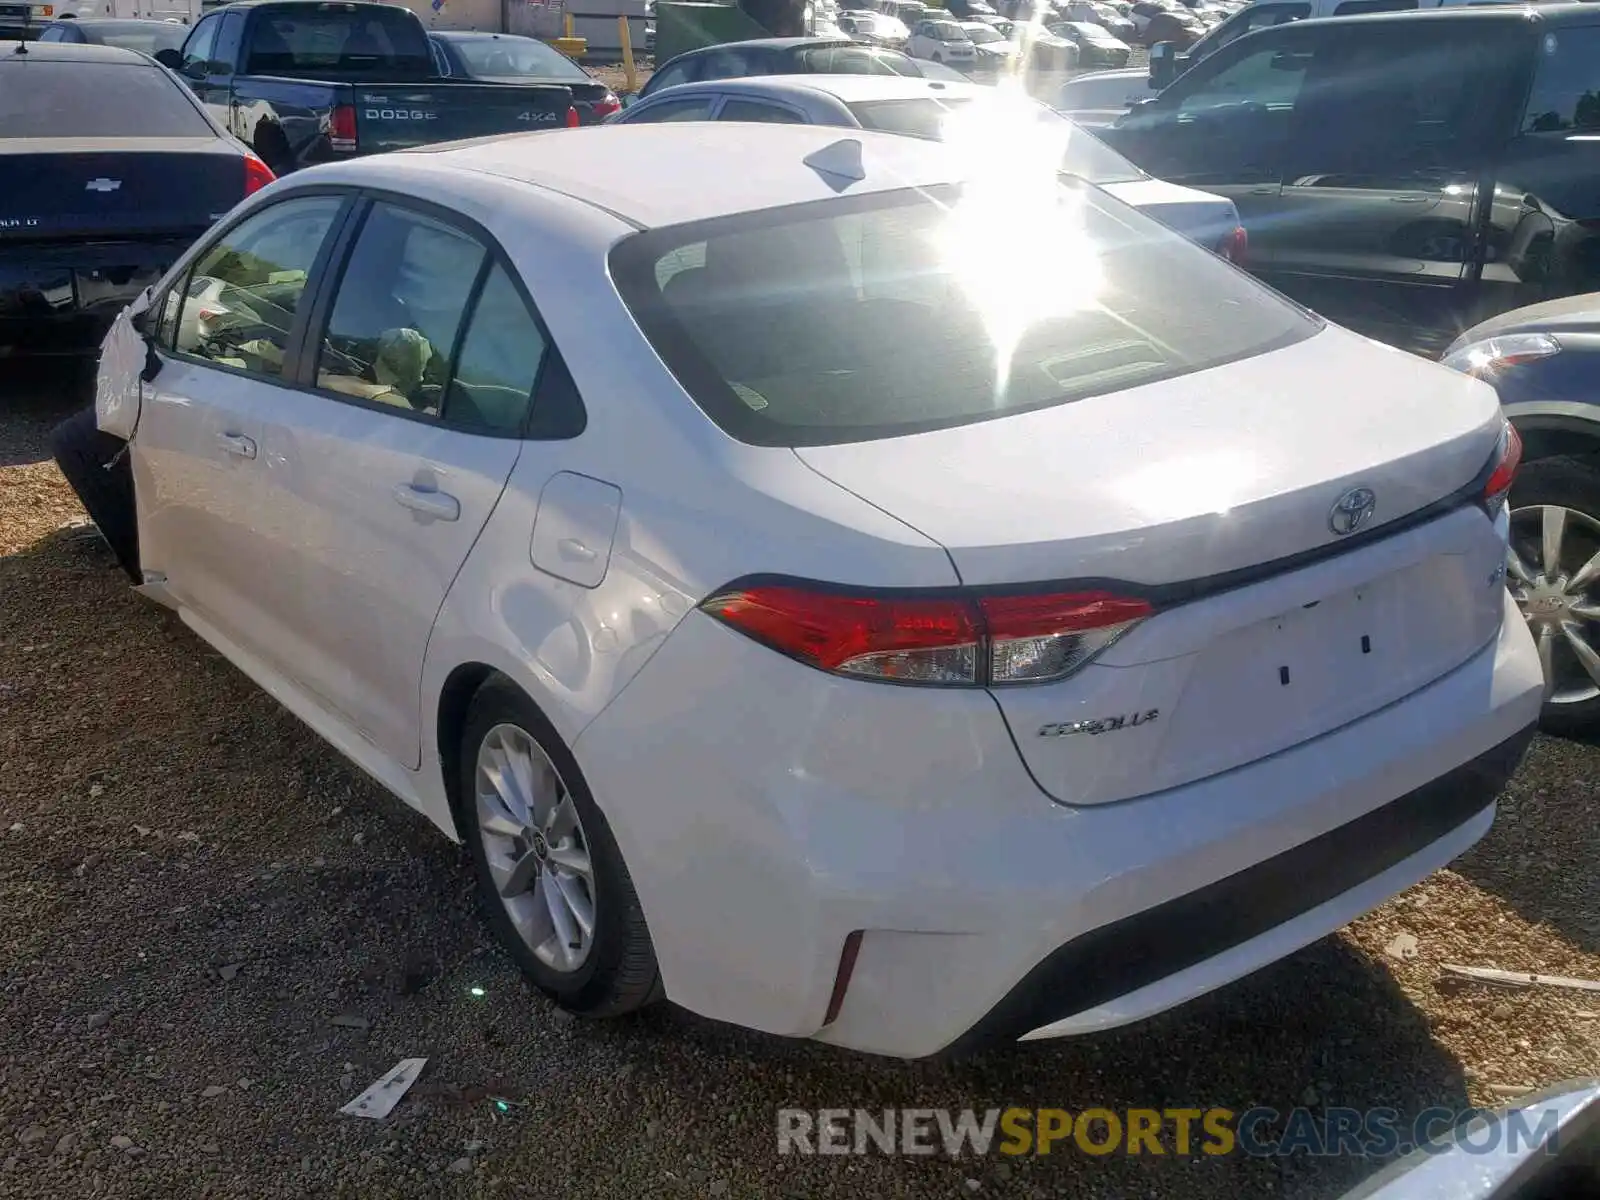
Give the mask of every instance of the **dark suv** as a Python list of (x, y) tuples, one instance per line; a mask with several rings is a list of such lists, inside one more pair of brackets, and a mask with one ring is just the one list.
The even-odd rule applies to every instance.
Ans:
[(1100, 136), (1155, 176), (1223, 195), (1235, 201), (1249, 236), (1251, 268), (1276, 287), (1341, 323), (1409, 348), (1436, 351), (1486, 316), (1536, 301), (1600, 288), (1600, 5), (1572, 4), (1529, 8), (1467, 8), (1296, 22), (1247, 34), (1196, 64), (1157, 97), (1139, 104)]

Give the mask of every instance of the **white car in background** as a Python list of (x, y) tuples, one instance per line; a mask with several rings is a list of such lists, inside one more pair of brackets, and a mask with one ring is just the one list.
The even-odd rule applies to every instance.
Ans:
[[(1540, 661), (1504, 584), (1507, 492), (1518, 450), (1490, 386), (1330, 326), (1100, 190), (1060, 176), (1029, 139), (940, 144), (852, 128), (699, 123), (507, 136), (311, 167), (258, 192), (221, 220), (107, 336), (96, 404), (57, 438), (58, 454), (98, 520), (123, 484), (135, 508), (140, 586), (358, 765), (469, 848), (489, 923), (532, 982), (572, 1012), (614, 1016), (662, 997), (717, 1020), (899, 1057), (1079, 1033), (1134, 1021), (1226, 983), (1319, 938), (1448, 862), (1485, 833), (1541, 705)], [(231, 340), (180, 336), (185, 283), (198, 272), (240, 288), (299, 281), (287, 326), (250, 331), (280, 349), (240, 363)], [(80, 471), (82, 447), (129, 437), (115, 458)]]
[(962, 21), (960, 26), (974, 47), (973, 67), (975, 71), (994, 73), (1003, 72), (1019, 60), (1023, 49), (1020, 43), (1012, 40), (989, 23), (982, 21)]
[(972, 65), (976, 58), (976, 50), (966, 32), (958, 22), (951, 20), (922, 20), (913, 25), (906, 52), (913, 57), (960, 66)]
[(1053, 105), (1057, 111), (1087, 129), (1105, 128), (1112, 125), (1136, 103), (1156, 96), (1159, 90), (1151, 86), (1148, 68), (1136, 68), (1087, 73), (1075, 77), (1062, 84)]
[(843, 12), (838, 19), (839, 27), (846, 35), (859, 42), (904, 51), (909, 39), (910, 31), (902, 22), (884, 14), (872, 12)]
[(856, 75), (796, 75), (714, 80), (665, 88), (625, 111), (616, 123), (632, 124), (697, 120), (799, 123), (873, 129), (937, 140), (949, 137), (1015, 147), (1037, 134), (1034, 151), (1053, 155), (1063, 171), (1079, 176), (1224, 257), (1239, 263), (1247, 257), (1247, 239), (1232, 199), (1155, 179), (1084, 130), (1018, 91), (965, 82), (955, 83), (900, 77)]

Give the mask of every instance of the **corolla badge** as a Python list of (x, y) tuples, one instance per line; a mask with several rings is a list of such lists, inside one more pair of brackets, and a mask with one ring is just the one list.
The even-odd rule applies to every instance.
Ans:
[(1333, 533), (1340, 536), (1350, 535), (1367, 525), (1374, 515), (1376, 503), (1375, 493), (1368, 487), (1357, 487), (1346, 492), (1338, 498), (1329, 513), (1328, 526)]

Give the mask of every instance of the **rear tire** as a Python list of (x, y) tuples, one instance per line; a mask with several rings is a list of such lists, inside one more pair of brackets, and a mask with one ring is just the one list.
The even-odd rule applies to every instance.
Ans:
[[(1530, 581), (1518, 580), (1516, 568), (1508, 573), (1507, 583), (1540, 648), (1546, 667), (1546, 697), (1539, 720), (1544, 731), (1564, 735), (1589, 733), (1600, 727), (1600, 681), (1584, 665), (1584, 658), (1600, 654), (1600, 620), (1584, 615), (1591, 611), (1600, 614), (1600, 578), (1584, 581), (1578, 572), (1600, 552), (1600, 469), (1592, 459), (1558, 457), (1537, 460), (1522, 467), (1510, 496), (1512, 548)], [(1559, 530), (1554, 564), (1545, 562), (1546, 520)]]
[(595, 805), (577, 763), (545, 717), (509, 680), (496, 676), (473, 697), (463, 734), (460, 761), (458, 824), (471, 852), (486, 916), (502, 944), (531, 982), (561, 1007), (576, 1014), (595, 1018), (624, 1015), (661, 998), (659, 972), (641, 905), (608, 823)]
[(124, 571), (135, 584), (143, 583), (140, 564), (133, 477), (125, 440), (97, 430), (95, 408), (87, 408), (62, 421), (51, 434), (52, 455)]

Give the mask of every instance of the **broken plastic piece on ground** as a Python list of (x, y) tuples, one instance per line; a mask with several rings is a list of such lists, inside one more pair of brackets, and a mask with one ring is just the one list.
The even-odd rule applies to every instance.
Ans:
[(382, 1119), (388, 1116), (400, 1100), (420, 1076), (428, 1060), (424, 1058), (409, 1058), (403, 1060), (339, 1110), (342, 1114), (373, 1119)]

